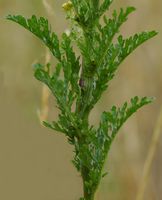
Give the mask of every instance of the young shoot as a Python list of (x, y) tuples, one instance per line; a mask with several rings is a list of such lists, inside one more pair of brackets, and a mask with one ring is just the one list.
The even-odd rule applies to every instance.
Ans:
[[(43, 17), (38, 18), (34, 15), (30, 18), (26, 18), (21, 15), (8, 15), (7, 19), (17, 23), (32, 33), (42, 41), (46, 47), (48, 47), (52, 54), (57, 60), (54, 70), (49, 63), (47, 66), (40, 64), (35, 65), (34, 75), (36, 79), (46, 84), (55, 98), (60, 112), (58, 117), (58, 121), (47, 122), (43, 122), (46, 127), (63, 134), (67, 137), (68, 141), (74, 148), (73, 164), (81, 175), (83, 183), (83, 196), (79, 200), (94, 200), (96, 191), (104, 175), (103, 168), (111, 146), (120, 128), (132, 114), (145, 105), (152, 102), (152, 98), (144, 97), (140, 98), (136, 96), (131, 99), (129, 103), (125, 102), (120, 108), (113, 105), (111, 109), (102, 113), (100, 122), (97, 128), (89, 123), (89, 116), (92, 110), (114, 77), (120, 65), (135, 49), (148, 40), (157, 35), (156, 31), (143, 32), (135, 34), (127, 38), (120, 34), (120, 28), (127, 20), (129, 15), (135, 11), (134, 7), (121, 8), (119, 12), (115, 10), (110, 18), (105, 14), (114, 0), (82, 0), (72, 0), (63, 4), (62, 7), (66, 14), (67, 18), (70, 22), (69, 34), (63, 33), (60, 40), (56, 33), (52, 31), (48, 20)], [(75, 44), (81, 54), (76, 54), (73, 47)]]

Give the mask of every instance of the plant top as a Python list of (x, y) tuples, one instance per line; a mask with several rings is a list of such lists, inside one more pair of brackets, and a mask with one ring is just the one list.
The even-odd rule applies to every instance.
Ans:
[[(70, 34), (63, 33), (60, 39), (52, 30), (48, 20), (43, 17), (37, 18), (34, 14), (31, 18), (27, 19), (20, 15), (10, 15), (6, 18), (15, 22), (31, 32), (36, 36), (48, 47), (52, 54), (57, 59), (57, 63), (54, 68), (49, 64), (45, 66), (41, 64), (36, 64), (34, 76), (40, 81), (47, 85), (57, 101), (57, 106), (60, 111), (58, 121), (48, 122), (44, 122), (45, 126), (59, 132), (64, 134), (67, 138), (69, 143), (74, 146), (74, 153), (73, 164), (79, 172), (83, 180), (83, 184), (84, 196), (79, 200), (93, 200), (96, 191), (101, 180), (106, 175), (103, 171), (104, 164), (112, 143), (118, 131), (128, 118), (140, 108), (148, 103), (152, 102), (152, 98), (145, 97), (141, 98), (136, 96), (131, 99), (129, 105), (126, 101), (121, 107), (112, 106), (110, 110), (102, 113), (100, 122), (97, 128), (89, 123), (89, 115), (93, 108), (109, 85), (111, 80), (113, 79), (121, 63), (139, 46), (157, 34), (155, 31), (145, 32), (135, 34), (127, 38), (120, 34), (120, 28), (123, 23), (127, 21), (128, 16), (135, 11), (135, 7), (129, 7), (125, 9), (121, 8), (119, 12), (113, 11), (111, 19), (105, 15), (114, 0), (105, 0), (101, 1), (97, 0), (72, 0), (62, 5), (66, 13), (67, 18), (70, 22)], [(79, 57), (74, 50), (74, 45), (78, 47)]]

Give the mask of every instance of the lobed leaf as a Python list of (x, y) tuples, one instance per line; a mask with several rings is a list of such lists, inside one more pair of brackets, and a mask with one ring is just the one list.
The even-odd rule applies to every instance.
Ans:
[(78, 83), (79, 79), (79, 71), (81, 66), (80, 65), (79, 61), (80, 57), (77, 58), (73, 50), (71, 43), (71, 39), (65, 33), (62, 35), (62, 39), (61, 48), (62, 48), (65, 55), (63, 59), (62, 60), (62, 65), (64, 73), (64, 77), (67, 82), (70, 82), (72, 89), (73, 90), (77, 93), (79, 93), (79, 87)]
[(59, 124), (53, 121), (54, 122), (50, 123), (45, 121), (43, 121), (43, 125), (46, 127), (59, 132), (66, 133), (66, 132), (62, 127), (61, 128)]
[(100, 16), (104, 14), (109, 8), (111, 4), (113, 1), (114, 0), (104, 0), (100, 7), (100, 11), (99, 9), (100, 13)]
[(119, 29), (123, 23), (127, 20), (128, 15), (134, 11), (135, 11), (135, 8), (133, 7), (129, 7), (124, 11), (121, 7), (119, 15), (117, 15), (116, 9), (113, 14), (113, 18), (111, 19), (107, 19), (107, 18), (105, 15), (104, 18), (105, 26), (101, 27), (101, 25), (98, 25), (98, 28), (101, 33), (101, 38), (99, 52), (98, 50), (99, 56), (98, 63), (99, 67), (101, 67), (103, 63), (108, 51), (113, 39), (116, 33), (117, 34), (119, 30)]
[(116, 48), (119, 48), (120, 52), (119, 50), (118, 61), (118, 65), (130, 54), (139, 46), (148, 40), (157, 35), (157, 32), (155, 31), (151, 31), (149, 32), (143, 32), (139, 34), (135, 34), (135, 35), (130, 37), (127, 39), (123, 39), (122, 35), (121, 34), (118, 38), (118, 45), (117, 43)]
[(53, 32), (52, 32), (47, 19), (40, 17), (39, 19), (34, 15), (30, 18), (29, 19), (25, 19), (23, 16), (19, 15), (9, 15), (8, 14), (7, 19), (15, 22), (19, 24), (31, 32), (36, 36), (43, 41), (43, 42), (50, 50), (55, 57), (60, 61), (61, 59), (61, 55), (59, 47), (59, 41), (57, 35)]
[(112, 141), (120, 128), (129, 117), (139, 109), (145, 105), (146, 105), (152, 102), (153, 100), (153, 98), (144, 97), (140, 99), (137, 96), (133, 98), (130, 100), (131, 104), (128, 108), (128, 105), (126, 101), (121, 108), (117, 108), (116, 106), (113, 106), (109, 112), (104, 112), (101, 117), (100, 127), (99, 127), (98, 131), (101, 132), (107, 132), (109, 138), (110, 137)]
[(115, 44), (111, 44), (108, 49), (101, 67), (98, 68), (97, 76), (98, 76), (97, 80), (96, 81), (96, 90), (93, 91), (93, 95), (94, 97), (92, 103), (93, 104), (95, 104), (99, 99), (103, 91), (106, 90), (109, 82), (114, 77), (115, 73), (119, 66), (127, 57), (129, 55), (138, 47), (142, 44), (156, 35), (157, 35), (157, 32), (153, 31), (149, 32), (143, 32), (139, 34), (135, 34), (135, 35), (130, 37), (127, 39), (122, 39), (124, 38), (120, 35), (118, 38), (118, 43), (114, 45)]

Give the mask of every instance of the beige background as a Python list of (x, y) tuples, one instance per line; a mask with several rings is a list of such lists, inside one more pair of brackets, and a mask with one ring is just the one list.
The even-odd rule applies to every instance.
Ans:
[[(37, 81), (33, 77), (32, 63), (38, 60), (44, 62), (45, 49), (41, 42), (31, 34), (17, 25), (7, 21), (3, 18), (8, 14), (21, 14), (25, 16), (30, 16), (33, 14), (40, 16), (48, 16), (41, 0), (0, 0), (0, 111), (0, 200), (77, 200), (81, 195), (82, 191), (80, 178), (78, 174), (71, 164), (72, 155), (72, 149), (63, 136), (45, 128), (40, 125), (37, 115), (37, 111), (40, 107), (41, 89), (42, 85)], [(120, 104), (131, 97), (137, 95), (143, 96), (147, 95), (156, 97), (156, 101), (152, 104), (142, 109), (131, 119), (126, 124), (122, 129), (115, 142), (109, 155), (109, 160), (105, 167), (109, 172), (108, 176), (104, 178), (98, 192), (98, 200), (134, 200), (136, 196), (137, 190), (140, 180), (145, 159), (148, 151), (152, 133), (153, 133), (162, 102), (162, 58), (161, 54), (162, 50), (162, 28), (161, 24), (162, 18), (162, 1), (158, 0), (116, 0), (111, 8), (118, 8), (121, 6), (133, 5), (138, 8), (136, 13), (130, 16), (129, 21), (122, 27), (122, 33), (126, 35), (144, 30), (150, 30), (155, 29), (159, 31), (159, 35), (142, 46), (135, 52), (123, 63), (118, 72), (116, 77), (111, 83), (109, 91), (105, 93), (101, 101), (98, 103), (91, 116), (91, 120), (95, 125), (98, 121), (101, 111), (109, 109), (112, 104)], [(147, 189), (145, 195), (145, 200), (161, 200), (162, 196), (162, 176), (161, 169), (162, 159), (161, 155), (162, 149), (162, 138), (159, 138), (156, 155), (153, 164)], [(63, 12), (61, 8), (62, 1), (50, 0), (48, 1), (53, 8), (54, 14), (49, 18), (55, 31), (59, 34), (67, 28)], [(54, 97), (50, 97), (50, 107), (51, 109), (49, 119), (56, 119), (58, 111), (55, 107)]]

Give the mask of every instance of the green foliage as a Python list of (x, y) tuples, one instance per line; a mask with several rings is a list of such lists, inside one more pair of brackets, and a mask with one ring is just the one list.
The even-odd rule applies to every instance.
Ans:
[[(74, 154), (73, 164), (80, 173), (83, 179), (84, 197), (79, 200), (93, 200), (97, 188), (102, 178), (107, 174), (103, 172), (103, 167), (108, 153), (112, 143), (118, 131), (128, 118), (140, 108), (148, 103), (153, 102), (151, 98), (144, 97), (144, 98), (135, 97), (131, 99), (130, 106), (126, 103), (120, 108), (113, 106), (111, 110), (102, 114), (100, 123), (98, 128), (94, 128), (94, 126), (89, 124), (89, 115), (94, 106), (101, 97), (102, 94), (108, 86), (115, 74), (122, 61), (138, 47), (143, 43), (156, 35), (156, 31), (147, 32), (143, 32), (130, 37), (125, 40), (122, 35), (118, 35), (120, 27), (127, 19), (129, 14), (136, 10), (134, 7), (129, 7), (125, 10), (121, 8), (119, 15), (115, 9), (110, 19), (105, 14), (103, 17), (103, 23), (100, 22), (102, 15), (106, 12), (113, 1), (111, 0), (105, 0), (101, 2), (98, 0), (85, 0), (81, 1), (77, 0), (72, 0), (63, 5), (71, 24), (71, 31), (69, 36), (64, 32), (59, 40), (57, 35), (51, 29), (48, 20), (42, 17), (38, 18), (34, 14), (31, 18), (27, 19), (20, 15), (15, 16), (9, 15), (6, 19), (16, 22), (31, 32), (40, 39), (49, 49), (58, 62), (54, 69), (48, 64), (46, 67), (40, 64), (34, 66), (36, 79), (47, 85), (56, 99), (58, 107), (60, 111), (57, 122), (44, 122), (45, 126), (59, 132), (63, 133), (67, 137), (70, 144), (74, 146)], [(73, 46), (75, 42), (80, 52), (80, 57), (76, 56)]]
[(51, 28), (49, 27), (48, 20), (42, 17), (39, 18), (39, 19), (34, 15), (29, 19), (26, 20), (23, 16), (19, 15), (15, 16), (8, 15), (7, 18), (8, 19), (15, 22), (19, 24), (31, 32), (36, 36), (42, 40), (44, 44), (48, 47), (54, 56), (59, 60), (60, 60), (61, 54), (59, 48), (59, 41), (57, 35), (53, 32), (51, 32)]

